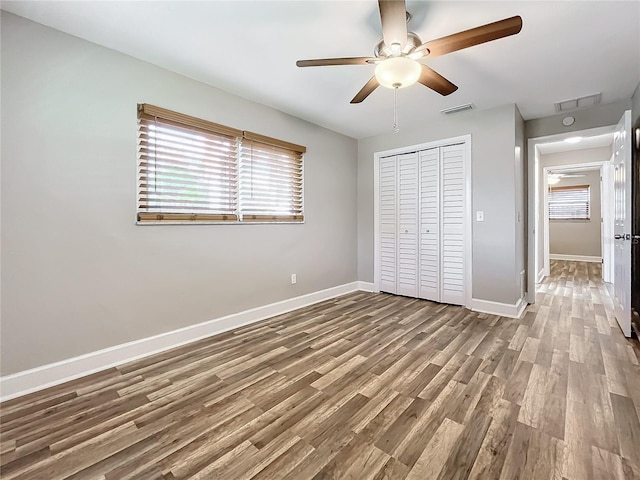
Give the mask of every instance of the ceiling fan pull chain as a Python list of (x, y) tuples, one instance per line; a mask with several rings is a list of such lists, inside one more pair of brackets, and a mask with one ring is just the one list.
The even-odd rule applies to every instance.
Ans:
[(394, 133), (399, 133), (400, 129), (399, 130), (398, 118), (397, 97), (398, 87), (394, 87), (394, 101), (393, 122), (393, 129)]

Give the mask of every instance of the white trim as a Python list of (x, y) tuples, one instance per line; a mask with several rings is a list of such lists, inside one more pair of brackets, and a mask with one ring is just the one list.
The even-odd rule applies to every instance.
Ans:
[(415, 152), (422, 150), (444, 146), (463, 143), (471, 141), (471, 134), (464, 135), (428, 142), (409, 146), (399, 147), (394, 149), (377, 152), (374, 153), (374, 159), (377, 157), (383, 157)]
[(509, 304), (484, 300), (474, 298), (471, 300), (470, 309), (477, 312), (485, 313), (502, 316), (513, 318), (520, 318), (527, 306), (527, 303), (524, 298), (520, 298), (515, 304)]
[(357, 282), (359, 291), (370, 292), (378, 293), (379, 291), (378, 289), (377, 291), (373, 282), (369, 282), (359, 281)]
[(603, 267), (603, 278), (604, 282), (613, 283), (614, 275), (614, 179), (613, 152), (608, 163), (604, 165), (601, 170), (602, 179), (601, 184), (601, 205), (602, 227), (602, 245)]
[(381, 250), (380, 241), (380, 201), (379, 196), (380, 174), (380, 157), (383, 156), (379, 153), (375, 153), (374, 158), (374, 238), (374, 291), (380, 291), (380, 248)]
[(569, 255), (567, 254), (550, 254), (549, 257), (551, 260), (555, 260), (578, 261), (583, 262), (602, 263), (602, 257), (598, 256)]
[[(527, 141), (527, 181), (528, 185), (527, 212), (527, 292), (526, 294), (528, 303), (535, 303), (536, 287), (536, 283), (540, 282), (544, 275), (544, 269), (540, 265), (538, 257), (539, 243), (539, 236), (537, 230), (539, 222), (539, 213), (538, 204), (539, 200), (538, 187), (539, 185), (538, 150), (532, 138)], [(536, 278), (532, 277), (535, 272)]]
[(465, 257), (464, 261), (465, 277), (464, 281), (465, 297), (465, 306), (471, 305), (472, 301), (472, 198), (471, 184), (472, 178), (471, 145), (472, 138), (471, 134), (454, 137), (382, 151), (374, 153), (374, 282), (373, 291), (379, 292), (380, 278), (380, 265), (379, 260), (380, 254), (379, 231), (379, 162), (381, 157), (413, 152), (456, 144), (463, 144), (465, 187), (465, 236), (464, 247)]
[[(537, 144), (561, 141), (577, 135), (592, 136), (615, 132), (615, 125), (566, 132), (528, 139), (527, 143), (528, 187), (527, 231), (528, 239), (528, 264), (527, 301), (535, 304), (535, 285), (539, 267), (545, 264), (545, 259), (537, 259), (539, 235), (545, 233), (536, 231), (539, 215), (539, 181), (544, 179), (538, 179), (539, 167), (538, 151)], [(563, 164), (561, 168), (572, 167)], [(609, 162), (598, 162), (602, 165)], [(605, 253), (605, 262), (608, 257)], [(603, 222), (608, 220), (603, 217)]]
[(471, 136), (470, 134), (460, 138), (464, 138), (464, 155), (465, 203), (465, 210), (464, 215), (465, 219), (464, 234), (464, 251), (465, 257), (464, 261), (465, 275), (465, 305), (469, 305), (472, 301), (472, 251), (473, 235), (472, 192), (472, 173), (471, 150)]
[(550, 260), (549, 256), (550, 248), (550, 242), (549, 227), (550, 223), (549, 214), (549, 208), (548, 204), (549, 200), (549, 185), (548, 181), (549, 177), (549, 169), (544, 167), (542, 176), (543, 180), (543, 268), (545, 277), (550, 275)]
[(176, 330), (129, 342), (6, 376), (0, 378), (0, 401), (4, 401), (59, 384), (186, 344), (310, 305), (362, 289), (366, 291), (372, 291), (361, 287), (371, 287), (369, 282), (353, 282), (247, 310)]

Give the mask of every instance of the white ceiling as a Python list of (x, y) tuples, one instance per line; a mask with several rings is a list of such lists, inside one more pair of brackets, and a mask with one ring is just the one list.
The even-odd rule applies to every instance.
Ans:
[(582, 138), (579, 143), (569, 143), (563, 140), (555, 142), (550, 142), (537, 145), (538, 151), (543, 154), (547, 154), (595, 148), (608, 147), (612, 145), (614, 133), (607, 133), (605, 134), (591, 136)]
[[(391, 132), (393, 92), (380, 87), (360, 105), (348, 103), (373, 74), (374, 66), (344, 66), (297, 68), (294, 61), (302, 59), (351, 56), (370, 56), (381, 35), (377, 1), (204, 1), (200, 2), (150, 1), (58, 2), (2, 1), (2, 9), (152, 63), (356, 138)], [(407, 9), (413, 16), (408, 28), (426, 41), (515, 15), (523, 16), (522, 33), (424, 62), (458, 85), (460, 90), (445, 98), (419, 84), (399, 91), (400, 127), (441, 118), (440, 109), (472, 102), (479, 110), (516, 102), (526, 120), (554, 114), (553, 102), (602, 92), (602, 104), (629, 98), (640, 80), (640, 1), (570, 1), (426, 2), (408, 0)]]

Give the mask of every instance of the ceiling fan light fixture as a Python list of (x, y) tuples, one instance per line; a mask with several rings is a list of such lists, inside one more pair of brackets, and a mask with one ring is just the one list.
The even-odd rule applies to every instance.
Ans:
[(390, 89), (399, 88), (404, 88), (415, 84), (419, 79), (421, 72), (421, 64), (407, 57), (392, 57), (386, 59), (378, 64), (375, 69), (375, 76), (380, 85)]
[(549, 174), (547, 180), (548, 185), (554, 185), (560, 182), (561, 179), (559, 175), (555, 174)]

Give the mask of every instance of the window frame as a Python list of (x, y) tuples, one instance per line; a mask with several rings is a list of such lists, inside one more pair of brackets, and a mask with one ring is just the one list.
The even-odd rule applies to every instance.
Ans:
[[(305, 161), (306, 147), (253, 132), (237, 129), (151, 105), (142, 103), (137, 105), (138, 115), (136, 137), (136, 225), (230, 225), (253, 224), (305, 224)], [(140, 133), (140, 118), (154, 116), (170, 123), (175, 123), (177, 128), (191, 128), (195, 131), (206, 130), (219, 134), (235, 137), (237, 147), (235, 154), (235, 182), (236, 194), (234, 215), (219, 214), (205, 214), (200, 217), (220, 217), (220, 219), (198, 219), (198, 213), (176, 213), (146, 212), (140, 208), (142, 194)], [(242, 146), (243, 141), (260, 143), (266, 146), (289, 150), (293, 156), (299, 156), (300, 188), (300, 195), (299, 199), (300, 211), (290, 215), (266, 213), (257, 218), (253, 215), (247, 215), (247, 219), (243, 219), (241, 192), (243, 188), (241, 184)], [(152, 219), (153, 216), (164, 218)]]
[[(547, 210), (549, 221), (553, 222), (574, 221), (591, 221), (592, 212), (591, 209), (591, 185), (586, 184), (582, 185), (573, 185), (551, 186), (549, 188), (549, 193), (547, 201)], [(554, 191), (559, 192), (564, 192), (571, 191), (574, 190), (578, 190), (582, 191), (586, 190), (587, 194), (586, 206), (587, 208), (587, 217), (575, 216), (564, 216), (560, 217), (556, 216), (552, 216), (551, 208), (552, 204), (552, 195)]]

